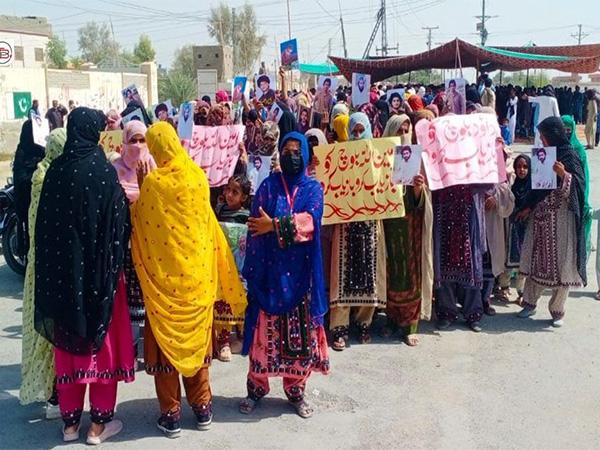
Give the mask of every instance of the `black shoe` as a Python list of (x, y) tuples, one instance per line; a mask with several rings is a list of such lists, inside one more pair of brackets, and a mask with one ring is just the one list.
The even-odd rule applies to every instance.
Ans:
[(161, 416), (157, 421), (157, 425), (158, 429), (164, 433), (166, 437), (171, 438), (175, 438), (179, 437), (181, 430), (180, 426), (179, 421), (169, 421), (165, 416)]
[(472, 331), (478, 333), (482, 331), (482, 328), (479, 321), (472, 321), (474, 322), (470, 322), (468, 325)]
[(206, 414), (197, 414), (197, 428), (200, 430), (207, 430), (210, 428), (212, 421), (213, 417), (213, 413), (209, 410)]
[(496, 310), (491, 305), (487, 304), (483, 306), (484, 312), (484, 314), (490, 316), (495, 316), (496, 314)]
[(439, 330), (443, 330), (449, 328), (452, 322), (446, 319), (441, 319), (437, 321), (437, 327)]

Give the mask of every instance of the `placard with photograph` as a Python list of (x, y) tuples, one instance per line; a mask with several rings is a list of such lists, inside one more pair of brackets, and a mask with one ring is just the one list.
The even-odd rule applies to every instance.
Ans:
[(267, 115), (267, 120), (273, 122), (278, 123), (282, 116), (284, 111), (283, 110), (277, 103), (274, 103), (269, 111)]
[(557, 176), (553, 168), (557, 156), (556, 147), (542, 147), (538, 148), (533, 148), (531, 156), (532, 184), (532, 189), (536, 190), (557, 189)]
[(466, 80), (462, 78), (455, 78), (453, 79), (446, 80), (445, 87), (445, 94), (446, 98), (445, 103), (445, 109), (449, 112), (456, 114), (466, 114)]
[(171, 100), (165, 100), (167, 101), (154, 105), (152, 108), (153, 113), (155, 122), (166, 121), (173, 118), (174, 114), (173, 112), (174, 110)]
[(260, 156), (256, 155), (254, 156), (249, 156), (249, 161), (247, 167), (247, 177), (251, 184), (251, 195), (254, 195), (261, 183), (270, 175), (271, 164), (272, 156)]
[(272, 75), (267, 74), (257, 75), (256, 82), (256, 99), (262, 103), (265, 107), (270, 108), (275, 101), (275, 92), (276, 84), (275, 82), (276, 78)]
[(414, 178), (420, 173), (422, 154), (422, 147), (419, 145), (400, 145), (395, 148), (394, 161), (394, 166), (392, 180), (394, 184), (413, 185)]
[(283, 67), (289, 68), (297, 66), (298, 62), (298, 54), (297, 39), (290, 39), (292, 40), (285, 41), (280, 44), (281, 63)]
[(369, 102), (370, 84), (371, 76), (368, 74), (352, 73), (352, 103), (355, 108)]
[(125, 116), (123, 117), (121, 122), (123, 126), (127, 124), (129, 121), (133, 120), (137, 120), (143, 122), (144, 122), (144, 117), (142, 112), (140, 108), (137, 108)]
[(122, 90), (122, 96), (126, 105), (130, 102), (130, 101), (135, 100), (141, 103), (143, 103), (140, 96), (137, 88), (135, 84), (131, 84)]
[(33, 139), (35, 144), (45, 147), (46, 146), (48, 137), (50, 133), (49, 123), (47, 119), (39, 115), (32, 113), (31, 116)]
[(232, 102), (235, 103), (241, 102), (243, 96), (248, 94), (246, 93), (247, 86), (247, 77), (243, 76), (236, 76), (232, 82)]
[(387, 102), (393, 111), (398, 111), (402, 105), (404, 100), (405, 90), (404, 88), (398, 88), (392, 89), (387, 91), (386, 96)]
[(177, 132), (181, 140), (191, 140), (192, 138), (194, 123), (194, 106), (195, 102), (186, 102), (181, 105), (178, 120)]
[(311, 109), (304, 106), (299, 106), (297, 114), (297, 127), (299, 132), (303, 134), (307, 132), (311, 127)]

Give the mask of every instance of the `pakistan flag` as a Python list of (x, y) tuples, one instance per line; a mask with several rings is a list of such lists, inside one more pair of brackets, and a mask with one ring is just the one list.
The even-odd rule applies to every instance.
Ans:
[(13, 92), (14, 118), (18, 119), (27, 117), (29, 111), (32, 105), (32, 98), (30, 92)]

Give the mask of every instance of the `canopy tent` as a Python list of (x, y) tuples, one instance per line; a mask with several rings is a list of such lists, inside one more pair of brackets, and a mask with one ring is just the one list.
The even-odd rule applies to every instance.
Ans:
[(455, 39), (439, 47), (417, 54), (405, 56), (372, 60), (357, 60), (330, 56), (332, 60), (347, 79), (351, 79), (353, 72), (370, 74), (372, 82), (379, 81), (397, 75), (413, 71), (432, 68), (441, 69), (451, 69), (471, 67), (487, 71), (499, 70), (514, 71), (530, 69), (552, 69), (565, 72), (586, 73), (592, 73), (597, 71), (600, 65), (600, 45), (571, 46), (557, 47), (479, 47), (459, 39)]
[(326, 63), (324, 64), (308, 64), (300, 63), (298, 68), (301, 72), (310, 74), (319, 75), (335, 75), (339, 74), (339, 69), (335, 65)]

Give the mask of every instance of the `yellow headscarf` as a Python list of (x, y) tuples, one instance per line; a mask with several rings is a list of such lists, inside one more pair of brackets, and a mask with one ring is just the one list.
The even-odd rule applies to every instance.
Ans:
[(149, 128), (146, 137), (149, 149), (158, 167), (147, 175), (142, 186), (139, 199), (132, 207), (132, 254), (145, 302), (146, 312), (152, 331), (161, 350), (178, 372), (187, 377), (194, 376), (203, 365), (206, 353), (210, 343), (213, 320), (213, 307), (217, 299), (223, 299), (235, 317), (243, 317), (246, 304), (245, 292), (240, 280), (233, 256), (210, 205), (209, 185), (205, 174), (189, 157), (181, 145), (173, 127), (168, 122), (160, 122)]
[(336, 133), (339, 142), (345, 142), (349, 140), (348, 130), (349, 116), (346, 114), (341, 114), (336, 116), (333, 120), (333, 127)]

